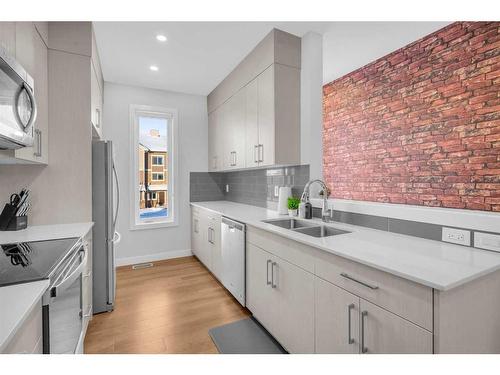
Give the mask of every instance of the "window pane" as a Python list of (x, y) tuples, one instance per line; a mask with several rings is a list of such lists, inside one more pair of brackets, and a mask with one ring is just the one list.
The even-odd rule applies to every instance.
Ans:
[(168, 152), (167, 148), (168, 144), (168, 119), (163, 118), (145, 117), (140, 116), (138, 120), (139, 126), (139, 145), (138, 149), (139, 171), (139, 219), (143, 222), (154, 222), (163, 221), (169, 218), (168, 195), (168, 185), (169, 181), (168, 166)]

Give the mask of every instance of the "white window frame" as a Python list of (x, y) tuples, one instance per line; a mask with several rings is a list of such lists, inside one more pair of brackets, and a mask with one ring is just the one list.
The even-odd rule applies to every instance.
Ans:
[[(165, 181), (165, 173), (163, 172), (151, 172), (151, 181)], [(161, 179), (156, 179), (152, 177), (156, 174), (157, 175), (161, 174), (162, 176), (163, 174), (163, 178)]]
[[(133, 168), (130, 179), (130, 198), (132, 203), (130, 207), (130, 230), (136, 230), (160, 228), (178, 226), (178, 206), (176, 194), (178, 190), (178, 113), (178, 109), (144, 105), (130, 105), (130, 164)], [(139, 179), (138, 150), (139, 144), (139, 117), (148, 117), (167, 118), (171, 121), (168, 128), (167, 139), (168, 142), (167, 149), (169, 156), (167, 169), (169, 174), (168, 185), (168, 205), (169, 217), (165, 220), (152, 219), (150, 220), (140, 220), (139, 207), (140, 202)]]
[[(152, 166), (164, 166), (164, 161), (165, 163), (164, 156), (162, 155), (154, 155), (151, 157), (152, 161)], [(153, 160), (156, 158), (161, 158), (162, 162), (159, 164), (154, 163)]]

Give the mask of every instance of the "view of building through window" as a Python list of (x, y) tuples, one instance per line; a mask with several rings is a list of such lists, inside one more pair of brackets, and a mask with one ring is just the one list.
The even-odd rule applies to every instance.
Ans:
[(169, 178), (168, 169), (168, 151), (167, 149), (168, 119), (164, 118), (146, 117), (139, 117), (139, 144), (138, 148), (139, 176), (139, 214), (140, 220), (149, 221), (156, 219), (161, 220), (169, 217), (168, 196), (168, 182)]

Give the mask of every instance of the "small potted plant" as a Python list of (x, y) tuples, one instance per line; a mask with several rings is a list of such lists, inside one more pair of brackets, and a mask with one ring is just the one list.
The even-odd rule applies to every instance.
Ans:
[(296, 217), (298, 214), (298, 210), (300, 202), (300, 199), (295, 197), (289, 197), (288, 200), (288, 212), (289, 216), (294, 217)]

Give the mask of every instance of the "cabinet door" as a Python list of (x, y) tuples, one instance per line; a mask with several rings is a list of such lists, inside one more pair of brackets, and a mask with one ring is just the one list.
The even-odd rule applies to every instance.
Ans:
[(291, 353), (314, 353), (314, 276), (308, 272), (277, 257), (272, 264), (273, 300), (277, 301), (279, 307), (277, 311), (276, 322), (276, 329), (275, 338)]
[(34, 43), (36, 64), (34, 68), (35, 90), (35, 96), (37, 104), (37, 118), (35, 124), (35, 128), (37, 131), (35, 139), (35, 143), (33, 147), (35, 160), (40, 163), (48, 164), (49, 151), (48, 148), (49, 144), (48, 140), (49, 132), (48, 107), (48, 51), (45, 42), (35, 29), (35, 38)]
[(16, 22), (0, 22), (0, 46), (6, 50), (8, 54), (12, 56), (16, 56)]
[(246, 307), (251, 311), (253, 315), (272, 335), (276, 335), (275, 317), (278, 309), (277, 299), (271, 285), (271, 265), (274, 260), (273, 256), (267, 252), (247, 242), (246, 247)]
[(29, 75), (34, 76), (35, 57), (34, 38), (36, 31), (33, 22), (16, 22), (16, 29), (15, 33), (16, 45), (16, 59), (23, 67), (27, 71)]
[(200, 221), (199, 214), (192, 211), (191, 217), (192, 221), (191, 231), (191, 245), (193, 254), (199, 258), (200, 248), (201, 244), (201, 240)]
[(226, 134), (224, 145), (224, 165), (225, 169), (239, 169), (245, 167), (245, 115), (246, 99), (244, 90), (240, 90), (229, 99), (222, 107), (225, 108), (224, 117), (224, 131)]
[(245, 87), (246, 109), (245, 134), (246, 162), (246, 167), (255, 167), (259, 165), (259, 151), (258, 147), (259, 143), (258, 105), (259, 107), (258, 96), (258, 79), (255, 79)]
[(274, 73), (274, 63), (262, 73), (258, 78), (258, 123), (260, 151), (259, 155), (260, 163), (258, 164), (265, 166), (274, 164), (275, 156), (275, 108)]
[(361, 351), (365, 353), (390, 354), (432, 354), (432, 334), (428, 331), (402, 318), (362, 299), (361, 298), (360, 303), (361, 316), (360, 321), (360, 341)]
[(102, 136), (101, 117), (102, 119), (101, 112), (102, 98), (101, 89), (99, 83), (98, 77), (93, 64), (90, 62), (91, 70), (91, 120), (94, 130), (94, 134), (97, 138), (101, 138)]
[(208, 171), (218, 171), (217, 164), (217, 153), (216, 149), (217, 139), (217, 132), (216, 128), (217, 120), (217, 109), (208, 114)]
[(210, 215), (209, 213), (208, 217), (210, 236), (209, 240), (209, 244), (211, 260), (211, 271), (220, 281), (222, 276), (222, 270), (223, 266), (222, 262), (221, 239), (221, 217), (218, 215)]
[(211, 245), (209, 241), (212, 235), (207, 216), (205, 213), (200, 213), (200, 230), (201, 234), (200, 238), (201, 238), (198, 257), (201, 262), (210, 270), (212, 269), (211, 260)]
[(322, 279), (315, 277), (315, 352), (325, 354), (342, 354), (359, 353), (359, 298), (352, 294)]

